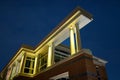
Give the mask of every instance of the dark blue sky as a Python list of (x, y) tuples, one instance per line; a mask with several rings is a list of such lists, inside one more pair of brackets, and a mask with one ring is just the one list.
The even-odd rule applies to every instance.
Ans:
[(92, 22), (82, 29), (81, 28), (81, 32), (82, 44), (83, 48), (87, 48), (91, 49), (94, 55), (98, 57), (102, 58), (108, 61), (107, 65), (106, 66), (109, 80), (119, 80), (120, 66), (120, 15), (120, 4), (119, 0), (107, 0), (109, 1), (103, 0), (42, 0), (19, 0), (21, 1), (12, 0), (6, 1), (8, 0), (1, 0), (0, 3), (0, 72), (4, 66), (8, 63), (11, 58), (17, 51), (21, 46), (23, 44), (31, 45), (32, 46), (36, 46), (52, 29), (56, 27), (56, 25), (60, 23), (75, 7), (80, 6), (92, 14), (94, 19)]

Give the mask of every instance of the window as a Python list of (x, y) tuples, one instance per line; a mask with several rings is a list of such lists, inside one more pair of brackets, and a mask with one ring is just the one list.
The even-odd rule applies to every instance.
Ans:
[(31, 57), (27, 57), (26, 60), (24, 71), (24, 73), (29, 73), (33, 74), (34, 68), (34, 64), (35, 60), (34, 56), (33, 58)]
[(39, 65), (39, 69), (40, 71), (46, 69), (47, 65), (47, 54), (40, 54), (39, 59), (39, 63), (40, 61)]

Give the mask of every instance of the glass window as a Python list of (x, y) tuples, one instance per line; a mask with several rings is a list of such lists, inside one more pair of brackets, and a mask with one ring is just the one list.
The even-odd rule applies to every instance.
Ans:
[(40, 54), (39, 57), (39, 69), (40, 71), (46, 69), (47, 65), (47, 53), (45, 54)]
[(30, 67), (31, 60), (30, 62), (30, 60), (26, 60), (25, 68), (26, 67)]
[(29, 73), (33, 74), (34, 68), (34, 66), (35, 58), (27, 57), (26, 60), (24, 71), (24, 73)]

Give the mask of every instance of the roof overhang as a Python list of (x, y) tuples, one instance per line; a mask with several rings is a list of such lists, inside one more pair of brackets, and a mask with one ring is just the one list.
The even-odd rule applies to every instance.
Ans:
[(35, 52), (39, 50), (40, 50), (41, 53), (45, 51), (46, 51), (47, 48), (49, 44), (54, 43), (54, 46), (57, 46), (58, 45), (69, 37), (69, 27), (76, 24), (77, 23), (79, 23), (79, 29), (83, 28), (83, 27), (93, 20), (91, 14), (90, 14), (84, 10), (79, 7), (77, 7), (74, 11), (63, 20), (51, 33), (44, 39), (43, 38), (43, 42), (42, 40), (41, 43), (36, 47)]

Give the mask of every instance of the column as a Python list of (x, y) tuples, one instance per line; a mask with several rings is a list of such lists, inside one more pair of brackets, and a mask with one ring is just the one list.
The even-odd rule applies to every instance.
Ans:
[(38, 61), (38, 55), (36, 55), (35, 58), (35, 63), (34, 70), (34, 74), (39, 71), (37, 71), (38, 69), (38, 63), (37, 65)]
[(17, 59), (16, 64), (16, 71), (15, 75), (18, 75), (19, 71), (19, 66), (20, 68), (19, 63), (19, 61)]
[(75, 50), (75, 44), (74, 33), (74, 29), (72, 25), (70, 28), (70, 45), (71, 55), (74, 55), (76, 51)]
[(48, 48), (48, 56), (47, 63), (47, 67), (51, 66), (54, 62), (54, 45), (55, 44), (51, 43)]
[(18, 69), (19, 67), (18, 72), (19, 73), (21, 73), (22, 63), (23, 59), (23, 55), (18, 61), (18, 67), (19, 65)]
[(20, 67), (20, 71), (18, 72), (23, 73), (24, 73), (24, 67), (25, 63), (26, 53), (23, 53), (21, 60)]
[(79, 28), (79, 24), (75, 24), (75, 32), (76, 44), (76, 52), (79, 52), (81, 48), (81, 44), (80, 35)]

